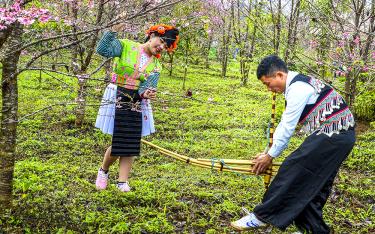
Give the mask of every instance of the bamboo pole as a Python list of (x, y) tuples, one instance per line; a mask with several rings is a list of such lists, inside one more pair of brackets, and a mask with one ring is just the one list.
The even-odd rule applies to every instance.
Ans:
[[(251, 160), (246, 160), (224, 159), (215, 159), (217, 160), (209, 159), (198, 159), (192, 158), (173, 152), (142, 139), (142, 142), (158, 150), (162, 154), (166, 155), (177, 160), (196, 166), (209, 169), (214, 169), (220, 171), (242, 173), (240, 174), (254, 175), (252, 168), (254, 164)], [(261, 174), (264, 178), (265, 187), (269, 182), (270, 178), (275, 175), (280, 167), (280, 163), (275, 163), (269, 168)], [(269, 178), (267, 182), (266, 178)]]
[[(274, 91), (272, 94), (272, 103), (271, 120), (270, 133), (268, 149), (270, 149), (273, 143), (273, 137), (275, 125), (276, 120), (275, 116), (276, 112), (276, 94)], [(264, 178), (265, 185), (265, 189), (268, 190), (269, 185), (271, 181), (271, 176), (269, 175), (265, 175)], [(270, 166), (272, 169), (273, 165), (273, 164), (271, 164)]]

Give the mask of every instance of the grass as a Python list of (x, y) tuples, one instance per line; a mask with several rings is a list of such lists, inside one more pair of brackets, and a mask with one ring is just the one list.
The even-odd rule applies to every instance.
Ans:
[[(105, 150), (110, 145), (110, 138), (93, 127), (102, 92), (104, 85), (97, 81), (89, 81), (88, 103), (94, 106), (88, 106), (85, 124), (80, 129), (74, 126), (74, 105), (57, 105), (48, 110), (23, 119), (18, 128), (17, 160), (14, 178), (14, 208), (3, 215), (0, 220), (0, 232), (15, 233), (234, 233), (228, 225), (231, 221), (242, 216), (241, 206), (250, 210), (259, 203), (264, 192), (262, 178), (231, 173), (220, 173), (182, 163), (162, 155), (143, 144), (141, 156), (135, 162), (130, 180), (132, 192), (120, 194), (114, 186), (119, 166), (114, 165), (111, 169), (109, 189), (99, 192), (95, 190), (94, 180)], [(153, 103), (157, 132), (146, 139), (160, 146), (194, 158), (222, 158), (247, 159), (264, 150), (267, 143), (266, 134), (270, 113), (270, 96), (252, 74), (247, 87), (241, 87), (236, 64), (231, 64), (228, 78), (220, 79), (220, 68), (215, 64), (210, 70), (199, 66), (189, 67), (186, 87), (193, 91), (193, 98), (185, 98), (182, 83), (183, 70), (177, 66), (171, 78), (165, 73), (159, 84), (158, 100)], [(334, 227), (336, 233), (370, 233), (375, 231), (374, 218), (374, 168), (375, 130), (374, 126), (359, 135), (355, 149), (343, 166), (335, 182), (332, 194), (325, 208), (324, 218)], [(76, 94), (75, 79), (63, 78), (67, 86), (49, 77), (43, 77), (44, 82), (38, 86), (38, 73), (29, 72), (20, 77), (20, 117), (52, 104), (73, 102)], [(302, 142), (302, 136), (296, 136), (291, 140), (288, 150), (277, 160), (280, 161)], [(277, 114), (279, 119), (283, 109), (283, 99), (278, 95)], [(296, 229), (291, 225), (286, 232), (292, 233)], [(282, 233), (274, 228), (270, 233)]]

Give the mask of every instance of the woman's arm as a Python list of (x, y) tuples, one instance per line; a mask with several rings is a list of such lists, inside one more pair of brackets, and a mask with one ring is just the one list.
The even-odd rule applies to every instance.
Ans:
[(155, 97), (156, 93), (156, 89), (158, 84), (159, 76), (160, 78), (160, 73), (158, 72), (154, 73), (153, 73), (149, 76), (148, 76), (146, 81), (141, 83), (141, 84), (138, 91), (141, 97), (144, 98), (151, 98)]
[(116, 38), (117, 34), (116, 32), (108, 31), (106, 31), (100, 40), (96, 49), (97, 53), (107, 58), (118, 57), (120, 57), (122, 52), (122, 45), (120, 41)]

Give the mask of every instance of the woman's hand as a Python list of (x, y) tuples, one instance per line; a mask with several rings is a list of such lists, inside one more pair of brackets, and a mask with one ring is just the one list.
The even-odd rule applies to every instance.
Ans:
[(155, 99), (156, 97), (156, 90), (154, 89), (147, 89), (142, 95), (143, 98), (148, 99)]
[(112, 26), (111, 30), (115, 32), (118, 32), (123, 31), (126, 25), (126, 23), (120, 23), (122, 19), (123, 19), (127, 16), (127, 12), (125, 12), (121, 13), (121, 14), (117, 16), (115, 20), (116, 24)]

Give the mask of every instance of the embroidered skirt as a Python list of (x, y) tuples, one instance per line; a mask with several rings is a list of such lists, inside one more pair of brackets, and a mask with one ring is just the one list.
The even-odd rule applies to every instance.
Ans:
[[(110, 83), (106, 88), (104, 93), (96, 120), (95, 127), (100, 129), (104, 133), (113, 135), (114, 120), (115, 114), (117, 86), (114, 84)], [(153, 115), (152, 108), (150, 100), (146, 99), (142, 99), (141, 103), (142, 115), (142, 137), (147, 136), (155, 132), (154, 120)]]
[(142, 129), (141, 99), (139, 95), (137, 90), (131, 90), (121, 87), (117, 87), (116, 100), (115, 114), (113, 131), (112, 144), (112, 156), (122, 156), (126, 157), (131, 156), (139, 156), (140, 152), (140, 144)]
[[(137, 90), (130, 90), (122, 87), (118, 87), (113, 84), (109, 84), (107, 87), (103, 96), (102, 104), (99, 111), (95, 126), (100, 129), (105, 133), (112, 134), (112, 156), (123, 156), (121, 157), (139, 156), (140, 152), (140, 143), (142, 132), (142, 116), (141, 99)], [(150, 123), (150, 117), (146, 118)]]

